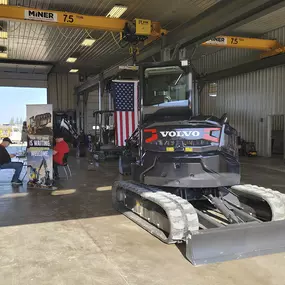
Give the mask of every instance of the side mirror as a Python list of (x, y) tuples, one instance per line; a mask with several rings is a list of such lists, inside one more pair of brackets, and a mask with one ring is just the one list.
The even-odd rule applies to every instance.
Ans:
[(228, 123), (228, 120), (227, 113), (224, 113), (220, 119), (220, 120), (223, 124)]

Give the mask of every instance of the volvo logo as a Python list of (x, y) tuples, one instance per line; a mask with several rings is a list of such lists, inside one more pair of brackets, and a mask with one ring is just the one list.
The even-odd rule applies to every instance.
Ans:
[(196, 137), (200, 136), (200, 132), (198, 131), (161, 131), (160, 133), (164, 138), (169, 137)]

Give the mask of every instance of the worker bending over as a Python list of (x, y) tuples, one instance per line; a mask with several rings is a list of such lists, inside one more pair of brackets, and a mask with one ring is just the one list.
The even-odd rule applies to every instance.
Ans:
[(6, 149), (12, 142), (7, 136), (6, 139), (5, 137), (0, 145), (0, 169), (14, 169), (15, 171), (11, 181), (12, 185), (21, 185), (23, 184), (21, 180), (19, 178), (23, 167), (23, 163), (21, 162), (11, 162), (11, 158), (13, 158), (16, 156), (13, 154), (9, 154), (7, 150)]
[(67, 160), (67, 154), (69, 153), (69, 149), (68, 145), (64, 140), (61, 134), (57, 134), (54, 136), (56, 142), (53, 153), (53, 164), (54, 178), (57, 179), (59, 178), (58, 167), (59, 166), (63, 166), (66, 162), (67, 164), (66, 158)]

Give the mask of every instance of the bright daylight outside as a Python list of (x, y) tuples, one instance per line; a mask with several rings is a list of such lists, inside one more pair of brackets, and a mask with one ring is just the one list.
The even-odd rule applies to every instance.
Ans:
[[(27, 140), (25, 133), (25, 127), (23, 128), (26, 122), (26, 105), (31, 104), (47, 104), (47, 88), (30, 88), (8, 87), (0, 87), (0, 95), (3, 106), (2, 104), (0, 115), (0, 140), (6, 137), (9, 137), (13, 143), (7, 149), (10, 154), (15, 154), (18, 156), (26, 152)], [(2, 170), (0, 173), (0, 184), (5, 183), (10, 181), (13, 174), (13, 170)]]

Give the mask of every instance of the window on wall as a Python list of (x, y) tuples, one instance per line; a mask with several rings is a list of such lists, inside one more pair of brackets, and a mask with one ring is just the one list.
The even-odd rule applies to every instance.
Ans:
[(216, 97), (217, 95), (217, 86), (218, 86), (216, 82), (213, 82), (209, 84), (209, 96), (212, 97)]

